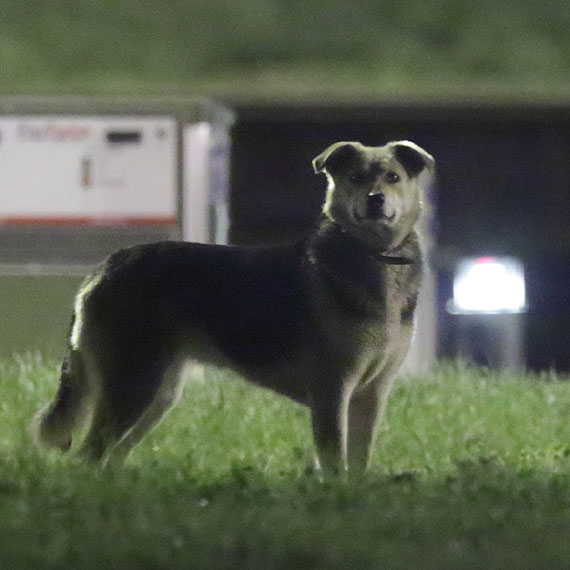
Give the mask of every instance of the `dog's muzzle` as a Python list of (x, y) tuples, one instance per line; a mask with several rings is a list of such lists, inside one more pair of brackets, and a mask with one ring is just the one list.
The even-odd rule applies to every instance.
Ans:
[(367, 200), (366, 211), (366, 217), (370, 219), (376, 220), (380, 219), (384, 217), (383, 208), (385, 201), (385, 195), (381, 192), (376, 193), (372, 193), (368, 194)]

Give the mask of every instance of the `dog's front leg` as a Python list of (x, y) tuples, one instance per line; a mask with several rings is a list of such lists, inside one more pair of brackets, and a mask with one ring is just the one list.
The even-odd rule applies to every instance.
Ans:
[(385, 408), (393, 380), (389, 378), (380, 378), (360, 389), (355, 390), (352, 394), (348, 411), (348, 465), (351, 470), (364, 471), (368, 464), (373, 446), (376, 432)]
[(348, 464), (350, 469), (361, 472), (366, 469), (369, 459), (374, 437), (375, 425), (377, 420), (379, 405), (379, 391), (377, 385), (372, 384), (358, 390), (355, 390), (350, 401), (348, 415)]
[(325, 473), (337, 473), (346, 471), (347, 467), (348, 408), (352, 389), (350, 385), (340, 383), (336, 385), (325, 385), (313, 391), (311, 403), (312, 425), (313, 435), (317, 451), (317, 466)]

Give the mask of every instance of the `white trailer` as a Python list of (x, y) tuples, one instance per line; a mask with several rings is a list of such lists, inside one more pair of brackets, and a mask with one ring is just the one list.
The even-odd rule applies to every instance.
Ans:
[(170, 117), (54, 116), (0, 116), (0, 225), (73, 225), (176, 224), (178, 216), (177, 175), (177, 121)]
[(136, 243), (173, 239), (225, 243), (228, 235), (229, 133), (233, 118), (227, 109), (208, 101), (107, 99), (78, 98), (74, 99), (0, 98), (0, 315), (0, 354), (35, 347), (48, 351), (62, 347), (71, 299), (81, 277), (113, 250)]

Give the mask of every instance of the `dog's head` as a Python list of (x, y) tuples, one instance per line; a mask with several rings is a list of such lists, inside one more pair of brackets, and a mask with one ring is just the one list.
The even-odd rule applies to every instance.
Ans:
[(341, 142), (333, 144), (313, 160), (313, 166), (316, 173), (326, 173), (329, 183), (324, 210), (325, 215), (356, 237), (383, 251), (388, 251), (400, 245), (413, 228), (421, 213), (422, 193), (418, 178), (424, 169), (434, 170), (434, 158), (419, 146), (409, 141), (395, 141), (380, 147), (368, 147), (356, 142)]

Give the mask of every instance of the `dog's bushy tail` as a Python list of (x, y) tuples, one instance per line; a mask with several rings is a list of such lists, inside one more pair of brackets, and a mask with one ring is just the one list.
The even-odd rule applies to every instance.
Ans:
[(72, 433), (80, 426), (85, 415), (88, 396), (88, 389), (82, 356), (79, 352), (70, 347), (62, 364), (59, 388), (53, 401), (38, 413), (38, 425), (37, 434), (40, 443), (49, 448), (57, 448), (63, 451), (69, 450), (72, 442)]

